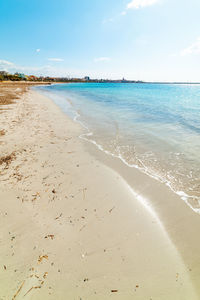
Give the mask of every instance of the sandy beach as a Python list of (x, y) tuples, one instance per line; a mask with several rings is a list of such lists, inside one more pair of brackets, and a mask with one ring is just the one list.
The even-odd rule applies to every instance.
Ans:
[(57, 107), (51, 100), (19, 83), (15, 86), (11, 84), (0, 88), (0, 202), (0, 300), (23, 299), (42, 300), (46, 299), (59, 300), (99, 300), (116, 299), (127, 300), (131, 299), (142, 300), (200, 300), (200, 216), (190, 208), (176, 195), (164, 185), (135, 169), (129, 168), (120, 161), (99, 151), (95, 146), (79, 138), (83, 131), (79, 124), (74, 122)]

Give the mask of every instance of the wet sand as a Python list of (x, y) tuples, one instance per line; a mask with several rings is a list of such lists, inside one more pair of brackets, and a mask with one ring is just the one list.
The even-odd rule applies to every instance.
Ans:
[(0, 299), (64, 299), (90, 300), (114, 299), (177, 300), (200, 299), (200, 243), (198, 237), (200, 226), (200, 216), (193, 212), (182, 200), (163, 185), (135, 170), (131, 170), (119, 161), (102, 153), (93, 146), (79, 138), (83, 129), (71, 120), (50, 100), (34, 91), (29, 91), (20, 95), (16, 102), (1, 106), (0, 123), (0, 146), (1, 150), (0, 163), (0, 202)]

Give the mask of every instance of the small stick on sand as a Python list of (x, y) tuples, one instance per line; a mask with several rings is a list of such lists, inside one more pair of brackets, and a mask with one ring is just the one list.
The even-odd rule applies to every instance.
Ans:
[(85, 192), (87, 189), (88, 188), (84, 188), (83, 191), (83, 200), (85, 200)]
[(14, 300), (20, 292), (25, 282), (24, 280), (21, 285), (13, 297), (12, 300)]
[(56, 221), (58, 219), (62, 216), (62, 212), (60, 215), (55, 218)]
[(115, 207), (113, 207), (113, 208), (109, 210), (109, 213), (111, 213)]
[(83, 225), (80, 230), (81, 231), (87, 226), (85, 225)]
[(24, 293), (24, 297), (30, 292), (32, 291), (30, 290), (36, 289), (40, 289), (41, 288), (41, 284), (40, 286), (32, 286), (26, 293), (25, 295)]

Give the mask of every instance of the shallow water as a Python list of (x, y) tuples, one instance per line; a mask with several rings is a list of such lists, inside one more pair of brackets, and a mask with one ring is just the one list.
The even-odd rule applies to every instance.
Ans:
[(72, 118), (80, 122), (86, 129), (86, 133), (80, 136), (96, 144), (101, 150), (118, 157), (131, 167), (135, 167), (140, 169), (144, 172), (157, 179), (164, 182), (196, 211), (200, 212), (200, 85), (144, 84), (110, 83), (72, 83), (68, 84), (61, 84), (49, 86), (36, 87), (50, 98), (64, 111)]

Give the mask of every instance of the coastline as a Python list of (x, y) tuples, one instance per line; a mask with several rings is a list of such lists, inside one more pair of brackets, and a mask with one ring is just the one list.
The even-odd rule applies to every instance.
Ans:
[(200, 244), (197, 238), (200, 228), (200, 218), (176, 195), (162, 184), (136, 170), (130, 170), (120, 161), (101, 152), (93, 145), (78, 138), (83, 131), (78, 124), (72, 121), (49, 99), (35, 91), (28, 91), (16, 104), (12, 104), (13, 108), (3, 113), (1, 122), (7, 133), (1, 138), (4, 155), (15, 153), (15, 159), (7, 166), (3, 165), (0, 195), (2, 200), (1, 213), (1, 239), (0, 262), (2, 267), (0, 273), (0, 290), (2, 299), (22, 299), (25, 294), (28, 299), (111, 299), (166, 299), (199, 299), (200, 292), (199, 283), (200, 264), (199, 257)]

